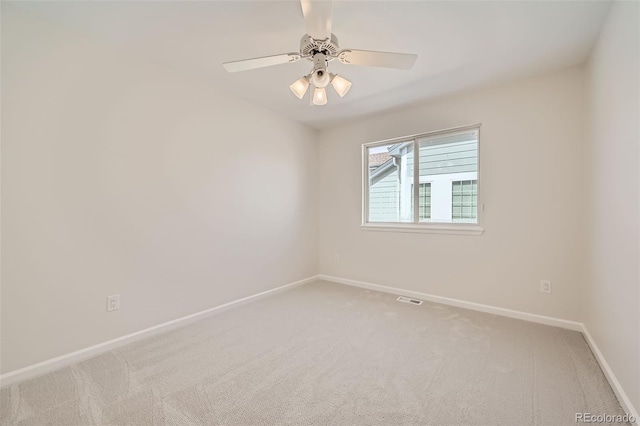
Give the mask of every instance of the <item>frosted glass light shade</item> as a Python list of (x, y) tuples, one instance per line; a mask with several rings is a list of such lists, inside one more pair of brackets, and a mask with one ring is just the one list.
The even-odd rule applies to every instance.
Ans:
[(327, 102), (327, 97), (325, 88), (315, 88), (313, 99), (313, 104), (318, 105), (325, 105)]
[(333, 87), (340, 97), (344, 97), (350, 89), (352, 85), (352, 83), (344, 78), (337, 75), (334, 75), (331, 81)]
[(291, 92), (301, 100), (307, 91), (310, 83), (309, 84), (309, 79), (305, 76), (296, 81), (291, 85), (290, 86)]

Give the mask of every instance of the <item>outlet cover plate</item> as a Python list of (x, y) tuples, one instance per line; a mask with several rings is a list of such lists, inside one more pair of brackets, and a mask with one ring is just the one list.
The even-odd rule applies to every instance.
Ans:
[(120, 308), (120, 295), (118, 294), (116, 295), (108, 296), (107, 299), (107, 311), (109, 312), (117, 310), (121, 309)]
[(541, 280), (540, 283), (540, 292), (550, 294), (552, 291), (551, 285), (551, 281), (547, 280)]

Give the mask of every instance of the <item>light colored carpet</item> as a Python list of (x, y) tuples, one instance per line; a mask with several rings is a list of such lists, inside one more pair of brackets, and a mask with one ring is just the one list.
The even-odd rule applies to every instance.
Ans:
[(412, 424), (437, 425), (575, 425), (575, 412), (624, 414), (598, 365), (580, 333), (432, 303), (415, 306), (398, 302), (393, 295), (324, 282), (316, 282), (248, 304), (153, 338), (146, 339), (61, 370), (1, 390), (1, 425), (94, 425), (261, 425), (265, 424), (330, 425), (389, 425)]

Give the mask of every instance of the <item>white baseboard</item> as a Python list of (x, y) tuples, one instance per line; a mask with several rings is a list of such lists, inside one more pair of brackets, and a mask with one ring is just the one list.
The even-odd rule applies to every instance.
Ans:
[(635, 408), (616, 377), (593, 338), (585, 325), (583, 324), (582, 332), (591, 350), (599, 364), (604, 374), (611, 386), (625, 412), (634, 417), (636, 422), (631, 422), (632, 425), (640, 426), (640, 418), (638, 412)]
[(637, 412), (626, 393), (602, 354), (585, 325), (581, 322), (567, 320), (503, 308), (434, 295), (392, 287), (320, 274), (318, 278), (323, 280), (373, 290), (416, 298), (429, 301), (462, 308), (543, 324), (567, 329), (582, 332), (595, 357), (620, 403), (624, 411), (635, 418), (635, 425), (640, 426), (640, 419)]
[(235, 307), (317, 280), (319, 276), (313, 276), (301, 280), (214, 307), (135, 332), (124, 336), (101, 343), (44, 361), (0, 375), (0, 386), (3, 387), (53, 371), (72, 364), (95, 356), (132, 342), (177, 328), (199, 320), (209, 315), (216, 314)]
[(579, 322), (567, 320), (514, 310), (487, 305), (450, 298), (414, 291), (391, 287), (343, 278), (324, 275), (320, 274), (319, 279), (383, 292), (406, 296), (457, 307), (509, 317), (547, 325), (559, 327), (576, 331), (582, 331), (584, 325)]

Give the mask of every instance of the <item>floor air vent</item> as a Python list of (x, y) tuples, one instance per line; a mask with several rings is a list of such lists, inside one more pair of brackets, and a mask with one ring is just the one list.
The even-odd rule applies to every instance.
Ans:
[(408, 303), (416, 305), (420, 305), (424, 302), (422, 300), (414, 299), (406, 297), (401, 296), (397, 298), (397, 301)]

